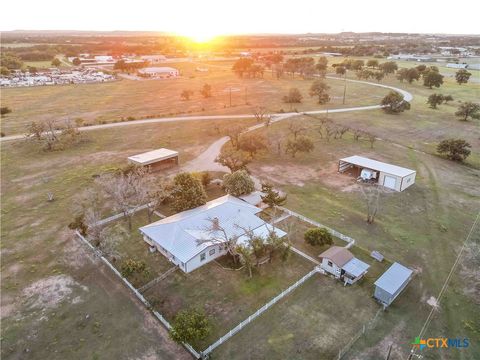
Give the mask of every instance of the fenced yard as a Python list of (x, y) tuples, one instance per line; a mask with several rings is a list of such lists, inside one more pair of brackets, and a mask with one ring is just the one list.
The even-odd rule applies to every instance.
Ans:
[(365, 292), (363, 288), (355, 285), (344, 287), (342, 283), (317, 273), (301, 286), (246, 327), (231, 340), (218, 347), (214, 353), (214, 358), (227, 359), (336, 359), (340, 350), (349, 342), (368, 321), (374, 318), (379, 308), (370, 295)]
[[(285, 262), (278, 255), (272, 261), (255, 268), (253, 277), (249, 278), (245, 269), (234, 270), (225, 267), (223, 259), (209, 263), (189, 274), (176, 270), (166, 258), (157, 252), (151, 253), (137, 229), (151, 221), (159, 220), (158, 216), (149, 220), (145, 209), (132, 216), (132, 229), (128, 232), (125, 219), (117, 219), (107, 224), (107, 231), (118, 234), (113, 255), (107, 256), (113, 270), (121, 277), (122, 267), (128, 259), (145, 263), (145, 271), (125, 276), (127, 285), (168, 329), (178, 311), (196, 307), (204, 309), (212, 324), (212, 331), (206, 339), (186, 345), (194, 356), (203, 351), (212, 352), (213, 358), (241, 358), (248, 357), (291, 358), (297, 357), (306, 358), (334, 358), (345, 352), (363, 333), (364, 324), (373, 324), (372, 319), (378, 317), (379, 307), (371, 297), (373, 282), (390, 263), (378, 263), (369, 256), (368, 252), (355, 246), (350, 249), (357, 257), (371, 264), (371, 269), (365, 278), (355, 285), (344, 287), (342, 283), (314, 271), (315, 263), (293, 252)], [(303, 238), (303, 233), (314, 225), (294, 216), (290, 216), (276, 224), (288, 232), (292, 245), (314, 259), (329, 246), (316, 247), (306, 244)], [(255, 342), (255, 353), (247, 354), (242, 352), (248, 342)], [(344, 246), (348, 243), (334, 236), (334, 244)]]
[(208, 338), (193, 345), (197, 350), (203, 350), (269, 301), (313, 269), (313, 264), (295, 254), (291, 254), (288, 260), (284, 262), (276, 257), (272, 262), (260, 266), (251, 279), (249, 279), (246, 270), (227, 270), (212, 262), (188, 274), (177, 271), (158, 284), (148, 290), (144, 294), (154, 308), (164, 315), (170, 322), (179, 310), (193, 307), (203, 308), (212, 321), (213, 328)]

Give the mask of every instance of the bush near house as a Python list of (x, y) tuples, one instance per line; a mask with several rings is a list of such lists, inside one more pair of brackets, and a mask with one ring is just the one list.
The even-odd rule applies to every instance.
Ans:
[(254, 182), (248, 173), (244, 170), (238, 170), (233, 173), (225, 175), (223, 184), (226, 192), (234, 196), (239, 196), (251, 193), (255, 190)]
[(324, 245), (326, 244), (331, 245), (333, 242), (333, 238), (329, 231), (325, 228), (314, 228), (307, 230), (304, 235), (304, 238), (307, 243), (314, 246), (317, 245)]

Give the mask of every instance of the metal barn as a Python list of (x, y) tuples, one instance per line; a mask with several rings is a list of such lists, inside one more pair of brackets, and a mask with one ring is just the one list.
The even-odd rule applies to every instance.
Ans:
[(415, 183), (416, 171), (398, 166), (370, 159), (365, 157), (355, 155), (346, 158), (340, 159), (338, 170), (341, 173), (349, 171), (356, 177), (360, 177), (366, 171), (371, 176), (369, 179), (387, 188), (397, 191), (402, 191), (409, 187)]
[(401, 292), (407, 285), (411, 279), (413, 272), (412, 270), (396, 262), (390, 266), (390, 267), (381, 277), (377, 279), (375, 283), (374, 282), (375, 288), (374, 297), (381, 303), (386, 307), (390, 305)]

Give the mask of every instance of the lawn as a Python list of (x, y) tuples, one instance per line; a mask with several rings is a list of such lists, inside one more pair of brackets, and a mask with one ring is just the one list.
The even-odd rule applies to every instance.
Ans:
[(358, 285), (344, 287), (342, 283), (324, 275), (316, 274), (293, 292), (270, 309), (228, 341), (220, 346), (213, 354), (213, 359), (333, 359), (354, 334), (361, 329), (364, 324), (374, 317), (379, 308), (368, 292)]
[[(367, 141), (354, 141), (350, 134), (329, 142), (321, 138), (317, 130), (319, 121), (311, 118), (299, 118), (308, 128), (306, 134), (314, 140), (315, 148), (312, 153), (299, 155), (293, 159), (273, 147), (249, 167), (253, 175), (270, 182), (288, 194), (287, 207), (356, 239), (356, 246), (369, 251), (378, 250), (390, 261), (398, 261), (416, 271), (416, 276), (405, 293), (398, 298), (378, 326), (357, 344), (349, 356), (358, 359), (384, 357), (390, 341), (394, 344), (394, 353), (400, 358), (408, 354), (411, 342), (420, 330), (431, 308), (432, 299), (436, 297), (454, 262), (461, 245), (468, 233), (478, 210), (480, 195), (478, 161), (480, 151), (478, 122), (461, 123), (452, 116), (453, 108), (443, 106), (435, 112), (422, 103), (431, 91), (419, 85), (403, 85), (415, 95), (411, 111), (395, 116), (386, 115), (381, 111), (364, 113), (328, 115), (332, 120), (345, 125), (359, 127), (375, 133), (383, 140), (377, 140), (372, 149)], [(449, 359), (474, 359), (479, 357), (480, 323), (478, 281), (474, 276), (479, 260), (461, 261), (448, 290), (442, 300), (441, 307), (425, 336), (437, 336), (441, 334), (470, 338), (474, 344), (462, 353), (448, 353)], [(402, 193), (385, 191), (380, 198), (380, 207), (374, 224), (368, 225), (365, 221), (366, 202), (354, 179), (345, 174), (337, 174), (338, 159), (353, 154), (361, 155), (417, 170), (416, 184)], [(463, 137), (471, 141), (473, 154), (465, 166), (431, 154), (431, 143), (452, 135)], [(279, 123), (262, 130), (270, 139), (288, 138), (288, 123)], [(446, 89), (457, 92), (457, 99), (473, 100), (476, 88), (447, 84)], [(473, 233), (480, 238), (480, 229), (476, 228)], [(432, 352), (431, 356), (436, 359), (442, 355)], [(302, 249), (307, 253), (308, 249), (304, 243)], [(368, 264), (374, 262), (367, 257)]]
[(169, 320), (172, 320), (178, 311), (193, 307), (203, 308), (213, 324), (213, 329), (208, 338), (192, 345), (198, 350), (203, 350), (217, 339), (250, 315), (270, 300), (313, 269), (313, 264), (299, 256), (292, 253), (285, 263), (276, 257), (272, 262), (260, 266), (254, 273), (253, 278), (249, 278), (246, 270), (232, 270), (223, 268), (216, 263), (212, 262), (188, 274), (177, 271), (155, 286), (146, 291), (145, 295), (155, 308)]
[[(27, 122), (45, 120), (51, 118), (60, 119), (82, 119), (84, 124), (93, 124), (117, 121), (129, 118), (176, 116), (190, 114), (205, 115), (252, 114), (255, 106), (263, 106), (270, 112), (289, 111), (295, 108), (299, 111), (331, 107), (342, 107), (343, 82), (335, 80), (326, 80), (331, 87), (332, 102), (326, 106), (320, 106), (307, 94), (312, 80), (291, 79), (290, 77), (280, 80), (274, 79), (270, 73), (266, 72), (263, 78), (251, 79), (241, 79), (235, 76), (231, 70), (232, 63), (226, 63), (225, 67), (211, 66), (209, 73), (196, 73), (193, 69), (204, 64), (190, 63), (178, 65), (184, 75), (176, 79), (139, 81), (123, 79), (115, 82), (38, 87), (2, 89), (2, 103), (14, 111), (2, 119), (2, 131), (7, 135), (22, 133)], [(349, 98), (346, 106), (379, 104), (380, 99), (387, 93), (385, 89), (370, 87), (368, 92), (364, 91), (364, 85), (352, 83), (349, 87)], [(303, 103), (292, 106), (282, 103), (282, 98), (292, 86), (299, 88), (304, 96)], [(212, 86), (212, 97), (205, 99), (198, 92), (206, 82)], [(179, 94), (185, 89), (196, 91), (190, 101), (183, 101)], [(232, 105), (230, 108), (230, 88), (232, 92)]]
[[(75, 197), (93, 184), (95, 175), (127, 165), (126, 156), (161, 147), (170, 147), (180, 152), (180, 164), (196, 156), (219, 136), (213, 125), (233, 124), (237, 121), (194, 122), (180, 125), (172, 123), (136, 126), (129, 128), (119, 128), (85, 133), (88, 141), (63, 151), (43, 152), (30, 143), (20, 141), (1, 144), (1, 187), (2, 204), (1, 248), (2, 320), (1, 357), (6, 359), (31, 358), (69, 359), (108, 358), (155, 356), (162, 358), (185, 358), (185, 352), (168, 341), (164, 330), (158, 330), (158, 325), (129, 294), (127, 290), (112, 273), (98, 262), (92, 263), (92, 254), (85, 250), (66, 227), (72, 221)], [(142, 242), (130, 242), (133, 254), (149, 254)], [(53, 192), (56, 201), (47, 202), (47, 192)], [(218, 186), (210, 193), (215, 197), (219, 194)], [(45, 299), (45, 294), (57, 294), (50, 299)]]

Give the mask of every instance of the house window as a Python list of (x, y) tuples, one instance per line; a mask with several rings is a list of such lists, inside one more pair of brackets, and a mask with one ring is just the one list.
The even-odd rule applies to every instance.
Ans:
[(333, 263), (330, 261), (328, 261), (328, 266), (333, 267)]
[(206, 257), (206, 253), (202, 253), (200, 256), (200, 260), (203, 261), (204, 261)]
[(211, 256), (215, 254), (215, 249), (216, 248), (212, 249), (209, 251), (209, 255)]

